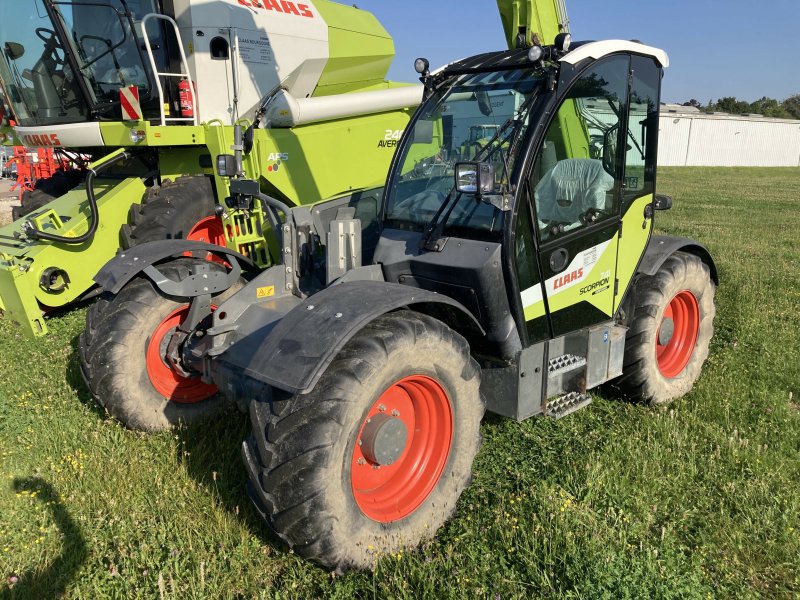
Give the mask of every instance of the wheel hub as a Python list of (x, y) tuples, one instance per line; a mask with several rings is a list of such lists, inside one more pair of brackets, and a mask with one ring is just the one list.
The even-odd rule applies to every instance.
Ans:
[(675, 328), (675, 324), (673, 318), (665, 317), (662, 322), (658, 335), (658, 344), (661, 346), (666, 346), (671, 340), (674, 334)]
[(377, 465), (392, 465), (402, 454), (405, 448), (408, 437), (408, 431), (405, 424), (399, 419), (385, 414), (380, 414), (369, 419), (364, 428), (360, 440), (361, 450), (366, 460)]
[(156, 391), (169, 401), (181, 403), (196, 403), (211, 397), (217, 393), (217, 388), (212, 384), (203, 383), (198, 374), (187, 373), (181, 366), (177, 358), (178, 329), (188, 315), (189, 309), (188, 305), (174, 310), (156, 327), (148, 342), (145, 352), (148, 378)]

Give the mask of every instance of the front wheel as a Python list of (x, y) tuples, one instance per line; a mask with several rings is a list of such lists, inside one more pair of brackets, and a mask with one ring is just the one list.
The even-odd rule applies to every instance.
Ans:
[(310, 394), (253, 401), (250, 408), (253, 435), (242, 446), (249, 473), (251, 495), (268, 524), (294, 551), (331, 569), (366, 568), (373, 566), (378, 556), (414, 546), (437, 531), (454, 512), (457, 499), (470, 480), (472, 463), (480, 443), (479, 425), (485, 409), (479, 393), (479, 367), (470, 356), (466, 340), (439, 321), (412, 311), (401, 311), (378, 318), (348, 342)]
[[(131, 429), (157, 431), (168, 429), (179, 424), (189, 425), (214, 414), (225, 407), (225, 401), (215, 386), (202, 381), (198, 375), (187, 374), (175, 368), (167, 358), (169, 340), (172, 334), (188, 315), (189, 299), (169, 296), (160, 291), (149, 278), (139, 276), (126, 285), (117, 295), (104, 294), (88, 311), (86, 328), (79, 340), (82, 375), (95, 400), (113, 416)], [(158, 267), (165, 276), (177, 281), (189, 276), (192, 266), (198, 259), (182, 258)], [(213, 298), (212, 302), (217, 305), (235, 292), (239, 284)], [(214, 263), (211, 268), (224, 269)]]
[(708, 354), (716, 309), (714, 301), (715, 289), (708, 266), (697, 256), (681, 252), (677, 252), (668, 258), (654, 276), (641, 276), (636, 282), (632, 297), (637, 305), (625, 307), (630, 319), (624, 358), (623, 375), (612, 384), (628, 398), (653, 404), (665, 403), (688, 393), (699, 376)]

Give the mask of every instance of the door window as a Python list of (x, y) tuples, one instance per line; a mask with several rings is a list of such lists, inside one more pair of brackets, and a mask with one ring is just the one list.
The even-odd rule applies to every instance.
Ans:
[(628, 57), (620, 56), (603, 61), (576, 82), (559, 108), (556, 116), (549, 128), (531, 174), (531, 188), (534, 192), (538, 233), (543, 243), (612, 218), (618, 214), (617, 191), (620, 187), (619, 170), (619, 145), (627, 95)]

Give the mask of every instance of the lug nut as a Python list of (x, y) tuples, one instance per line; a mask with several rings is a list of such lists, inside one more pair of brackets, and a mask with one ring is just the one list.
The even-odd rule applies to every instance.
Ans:
[(363, 465), (367, 463), (366, 462), (364, 458), (359, 458), (357, 461), (357, 462), (359, 465)]

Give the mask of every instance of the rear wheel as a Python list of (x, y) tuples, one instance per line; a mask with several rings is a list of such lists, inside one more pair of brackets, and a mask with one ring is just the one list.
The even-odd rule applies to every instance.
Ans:
[[(188, 375), (175, 368), (167, 359), (167, 346), (171, 335), (188, 315), (189, 299), (164, 295), (147, 277), (141, 276), (128, 283), (117, 295), (104, 294), (88, 311), (86, 328), (79, 340), (82, 375), (95, 400), (113, 416), (129, 428), (150, 431), (164, 430), (181, 423), (188, 424), (208, 417), (225, 407), (225, 402), (215, 386), (205, 383), (196, 375)], [(185, 258), (158, 267), (170, 279), (178, 281), (188, 276), (192, 265), (198, 260)], [(217, 304), (233, 294), (240, 286), (236, 285), (213, 299)]]
[(699, 376), (708, 353), (713, 330), (715, 286), (711, 279), (709, 268), (695, 255), (677, 252), (666, 260), (655, 276), (640, 276), (633, 294), (637, 305), (626, 309), (630, 319), (625, 351), (623, 374), (614, 384), (626, 397), (655, 404), (664, 403), (688, 393)]
[(480, 442), (479, 424), (485, 410), (479, 393), (479, 368), (470, 356), (467, 341), (439, 321), (406, 310), (381, 317), (363, 329), (342, 350), (310, 394), (251, 402), (252, 435), (242, 448), (249, 473), (251, 495), (271, 528), (299, 554), (335, 570), (371, 567), (379, 555), (418, 545), (423, 538), (432, 537), (453, 513), (458, 498), (470, 480), (472, 463)]

